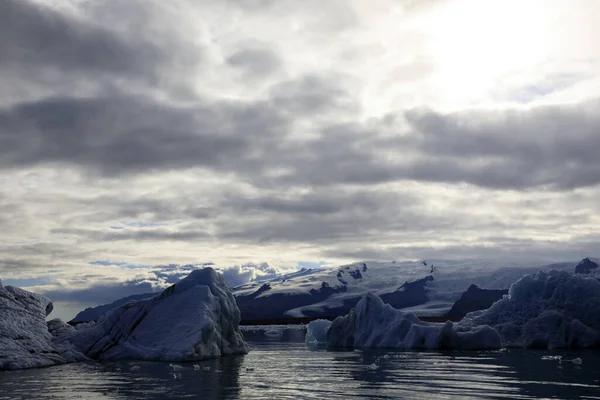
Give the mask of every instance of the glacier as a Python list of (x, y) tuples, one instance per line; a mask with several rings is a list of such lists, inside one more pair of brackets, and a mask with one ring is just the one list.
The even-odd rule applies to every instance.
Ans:
[(134, 359), (164, 361), (191, 361), (249, 352), (239, 329), (240, 313), (233, 296), (226, 286), (222, 275), (210, 268), (196, 270), (176, 284), (169, 287), (155, 297), (129, 302), (107, 312), (95, 323), (82, 324), (74, 327), (58, 319), (45, 322), (53, 307), (51, 300), (44, 296), (13, 287), (0, 285), (0, 370), (8, 370), (48, 366), (93, 359), (102, 360)]
[(324, 325), (311, 327), (315, 337), (326, 335), (328, 347), (354, 347), (358, 348), (379, 347), (409, 349), (490, 349), (506, 347), (539, 348), (600, 348), (600, 282), (597, 278), (561, 271), (551, 270), (525, 275), (511, 286), (507, 295), (487, 309), (470, 313), (459, 323), (428, 323), (419, 320), (414, 313), (396, 310), (373, 293), (367, 293), (347, 315), (335, 319), (329, 328)]

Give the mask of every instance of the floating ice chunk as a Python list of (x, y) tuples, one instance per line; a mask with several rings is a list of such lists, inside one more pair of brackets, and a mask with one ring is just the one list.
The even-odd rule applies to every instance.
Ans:
[(574, 364), (581, 365), (582, 363), (582, 359), (580, 358), (576, 358), (568, 361), (570, 361), (570, 362)]
[(183, 366), (175, 364), (170, 363), (169, 366), (171, 370), (176, 371), (183, 370), (184, 368)]
[(273, 328), (274, 329), (268, 329), (264, 331), (264, 335), (270, 337), (274, 338), (283, 336), (283, 332), (282, 330)]
[(327, 332), (331, 325), (332, 325), (332, 321), (322, 319), (318, 319), (310, 322), (307, 326), (307, 331), (305, 339), (306, 343), (315, 344), (322, 343), (326, 343), (327, 339)]
[(193, 271), (190, 275), (153, 298), (131, 302), (110, 311), (103, 315), (96, 325), (75, 332), (69, 339), (78, 349), (90, 357), (103, 360), (134, 359), (172, 361), (190, 361), (218, 357), (224, 355), (246, 353), (248, 349), (239, 331), (240, 313), (234, 298), (226, 286), (222, 276), (210, 267)]
[(373, 363), (367, 366), (366, 367), (367, 370), (376, 370), (380, 367), (377, 364)]
[(327, 332), (327, 345), (334, 347), (375, 347), (411, 349), (415, 348), (426, 349), (456, 348), (467, 349), (490, 349), (501, 348), (501, 340), (498, 332), (488, 326), (468, 327), (462, 327), (449, 322), (444, 324), (436, 323), (429, 323), (421, 321), (412, 313), (406, 313), (395, 309), (388, 304), (384, 304), (380, 297), (368, 292), (346, 316), (337, 318)]
[(198, 364), (194, 364), (193, 367), (194, 370), (200, 370), (201, 368)]
[(560, 362), (562, 360), (562, 356), (558, 355), (554, 356), (552, 355), (547, 355), (540, 358), (543, 360), (556, 360)]
[(495, 303), (486, 311), (467, 314), (461, 325), (490, 325), (500, 333), (504, 345), (508, 347), (547, 348), (558, 348), (571, 347), (582, 348), (597, 347), (600, 343), (600, 281), (594, 278), (566, 272), (553, 270), (547, 272), (543, 271), (522, 277), (510, 287), (509, 295)]

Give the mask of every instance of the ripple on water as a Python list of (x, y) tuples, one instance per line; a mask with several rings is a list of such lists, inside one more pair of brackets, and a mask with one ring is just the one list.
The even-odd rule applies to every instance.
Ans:
[[(224, 399), (320, 399), (324, 398), (341, 399), (357, 398), (386, 399), (408, 398), (412, 399), (483, 398), (493, 399), (568, 398), (600, 398), (600, 352), (589, 351), (575, 352), (550, 352), (517, 350), (477, 352), (440, 352), (340, 351), (308, 350), (302, 342), (281, 342), (269, 341), (250, 341), (252, 350), (248, 355), (189, 363), (122, 362), (105, 364), (83, 363), (33, 370), (0, 373), (0, 399), (97, 399), (138, 399), (183, 398)], [(546, 356), (562, 356), (563, 360), (581, 358), (583, 364), (559, 362), (559, 358)]]

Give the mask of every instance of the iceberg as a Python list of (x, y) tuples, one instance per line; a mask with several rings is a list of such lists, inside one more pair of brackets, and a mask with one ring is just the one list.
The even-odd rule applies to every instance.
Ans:
[(310, 322), (307, 326), (307, 331), (306, 335), (305, 340), (307, 344), (322, 344), (327, 342), (327, 330), (332, 326), (332, 321), (327, 320), (323, 319), (318, 319)]
[(504, 347), (547, 348), (588, 348), (600, 346), (600, 281), (594, 277), (553, 270), (524, 276), (510, 287), (509, 294), (486, 310), (469, 313), (461, 323), (466, 326), (490, 325), (501, 334)]
[(43, 367), (79, 361), (87, 359), (84, 355), (77, 351), (68, 343), (63, 343), (52, 334), (51, 330), (64, 329), (63, 325), (57, 324), (54, 320), (47, 324), (45, 320), (46, 316), (50, 314), (53, 308), (53, 303), (47, 297), (18, 288), (10, 286), (4, 287), (0, 279), (0, 370), (7, 370)]
[(141, 300), (156, 296), (159, 293), (146, 293), (142, 294), (138, 294), (129, 296), (115, 301), (109, 304), (106, 304), (94, 307), (90, 307), (78, 313), (69, 323), (75, 325), (85, 323), (89, 323), (93, 321), (97, 321), (101, 316), (112, 309), (125, 304), (133, 300)]
[(429, 323), (419, 320), (415, 314), (394, 309), (372, 293), (366, 294), (346, 316), (336, 318), (330, 327), (315, 325), (311, 334), (315, 336), (326, 335), (328, 347), (380, 347), (410, 349), (491, 349), (505, 347), (540, 348), (587, 348), (600, 347), (600, 282), (597, 278), (551, 270), (524, 276), (511, 286), (507, 295), (493, 304), (489, 309), (470, 313), (459, 323)]
[[(449, 321), (443, 324), (439, 323), (431, 323), (420, 321), (414, 313), (397, 310), (372, 293), (368, 293), (359, 302), (346, 316), (336, 318), (326, 332), (327, 342), (328, 347), (348, 347), (363, 348), (376, 347), (406, 349), (496, 349), (501, 347), (501, 339), (499, 334), (489, 326), (481, 326), (466, 328)], [(318, 336), (323, 334), (314, 332)]]
[(171, 286), (155, 297), (137, 301), (133, 301), (106, 312), (94, 325), (72, 332), (68, 339), (78, 350), (93, 359), (106, 360), (134, 359), (168, 361), (192, 361), (229, 355), (247, 353), (248, 349), (239, 330), (240, 313), (233, 296), (226, 286), (222, 275), (209, 267), (192, 272), (178, 283)]

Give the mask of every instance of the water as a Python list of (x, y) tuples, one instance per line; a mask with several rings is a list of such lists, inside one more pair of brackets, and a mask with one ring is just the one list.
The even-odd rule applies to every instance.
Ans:
[[(81, 363), (34, 370), (0, 372), (0, 399), (161, 399), (165, 398), (234, 399), (365, 399), (445, 399), (449, 398), (526, 399), (534, 398), (583, 399), (600, 399), (600, 351), (567, 351), (557, 352), (521, 350), (471, 352), (417, 352), (365, 351), (328, 352), (322, 349), (311, 350), (304, 346), (302, 332), (287, 331), (283, 337), (267, 337), (261, 332), (246, 332), (245, 337), (253, 349), (248, 355), (189, 363), (126, 362), (110, 363)], [(542, 359), (545, 355), (561, 355), (563, 361)], [(582, 365), (564, 361), (578, 358), (582, 359)]]

